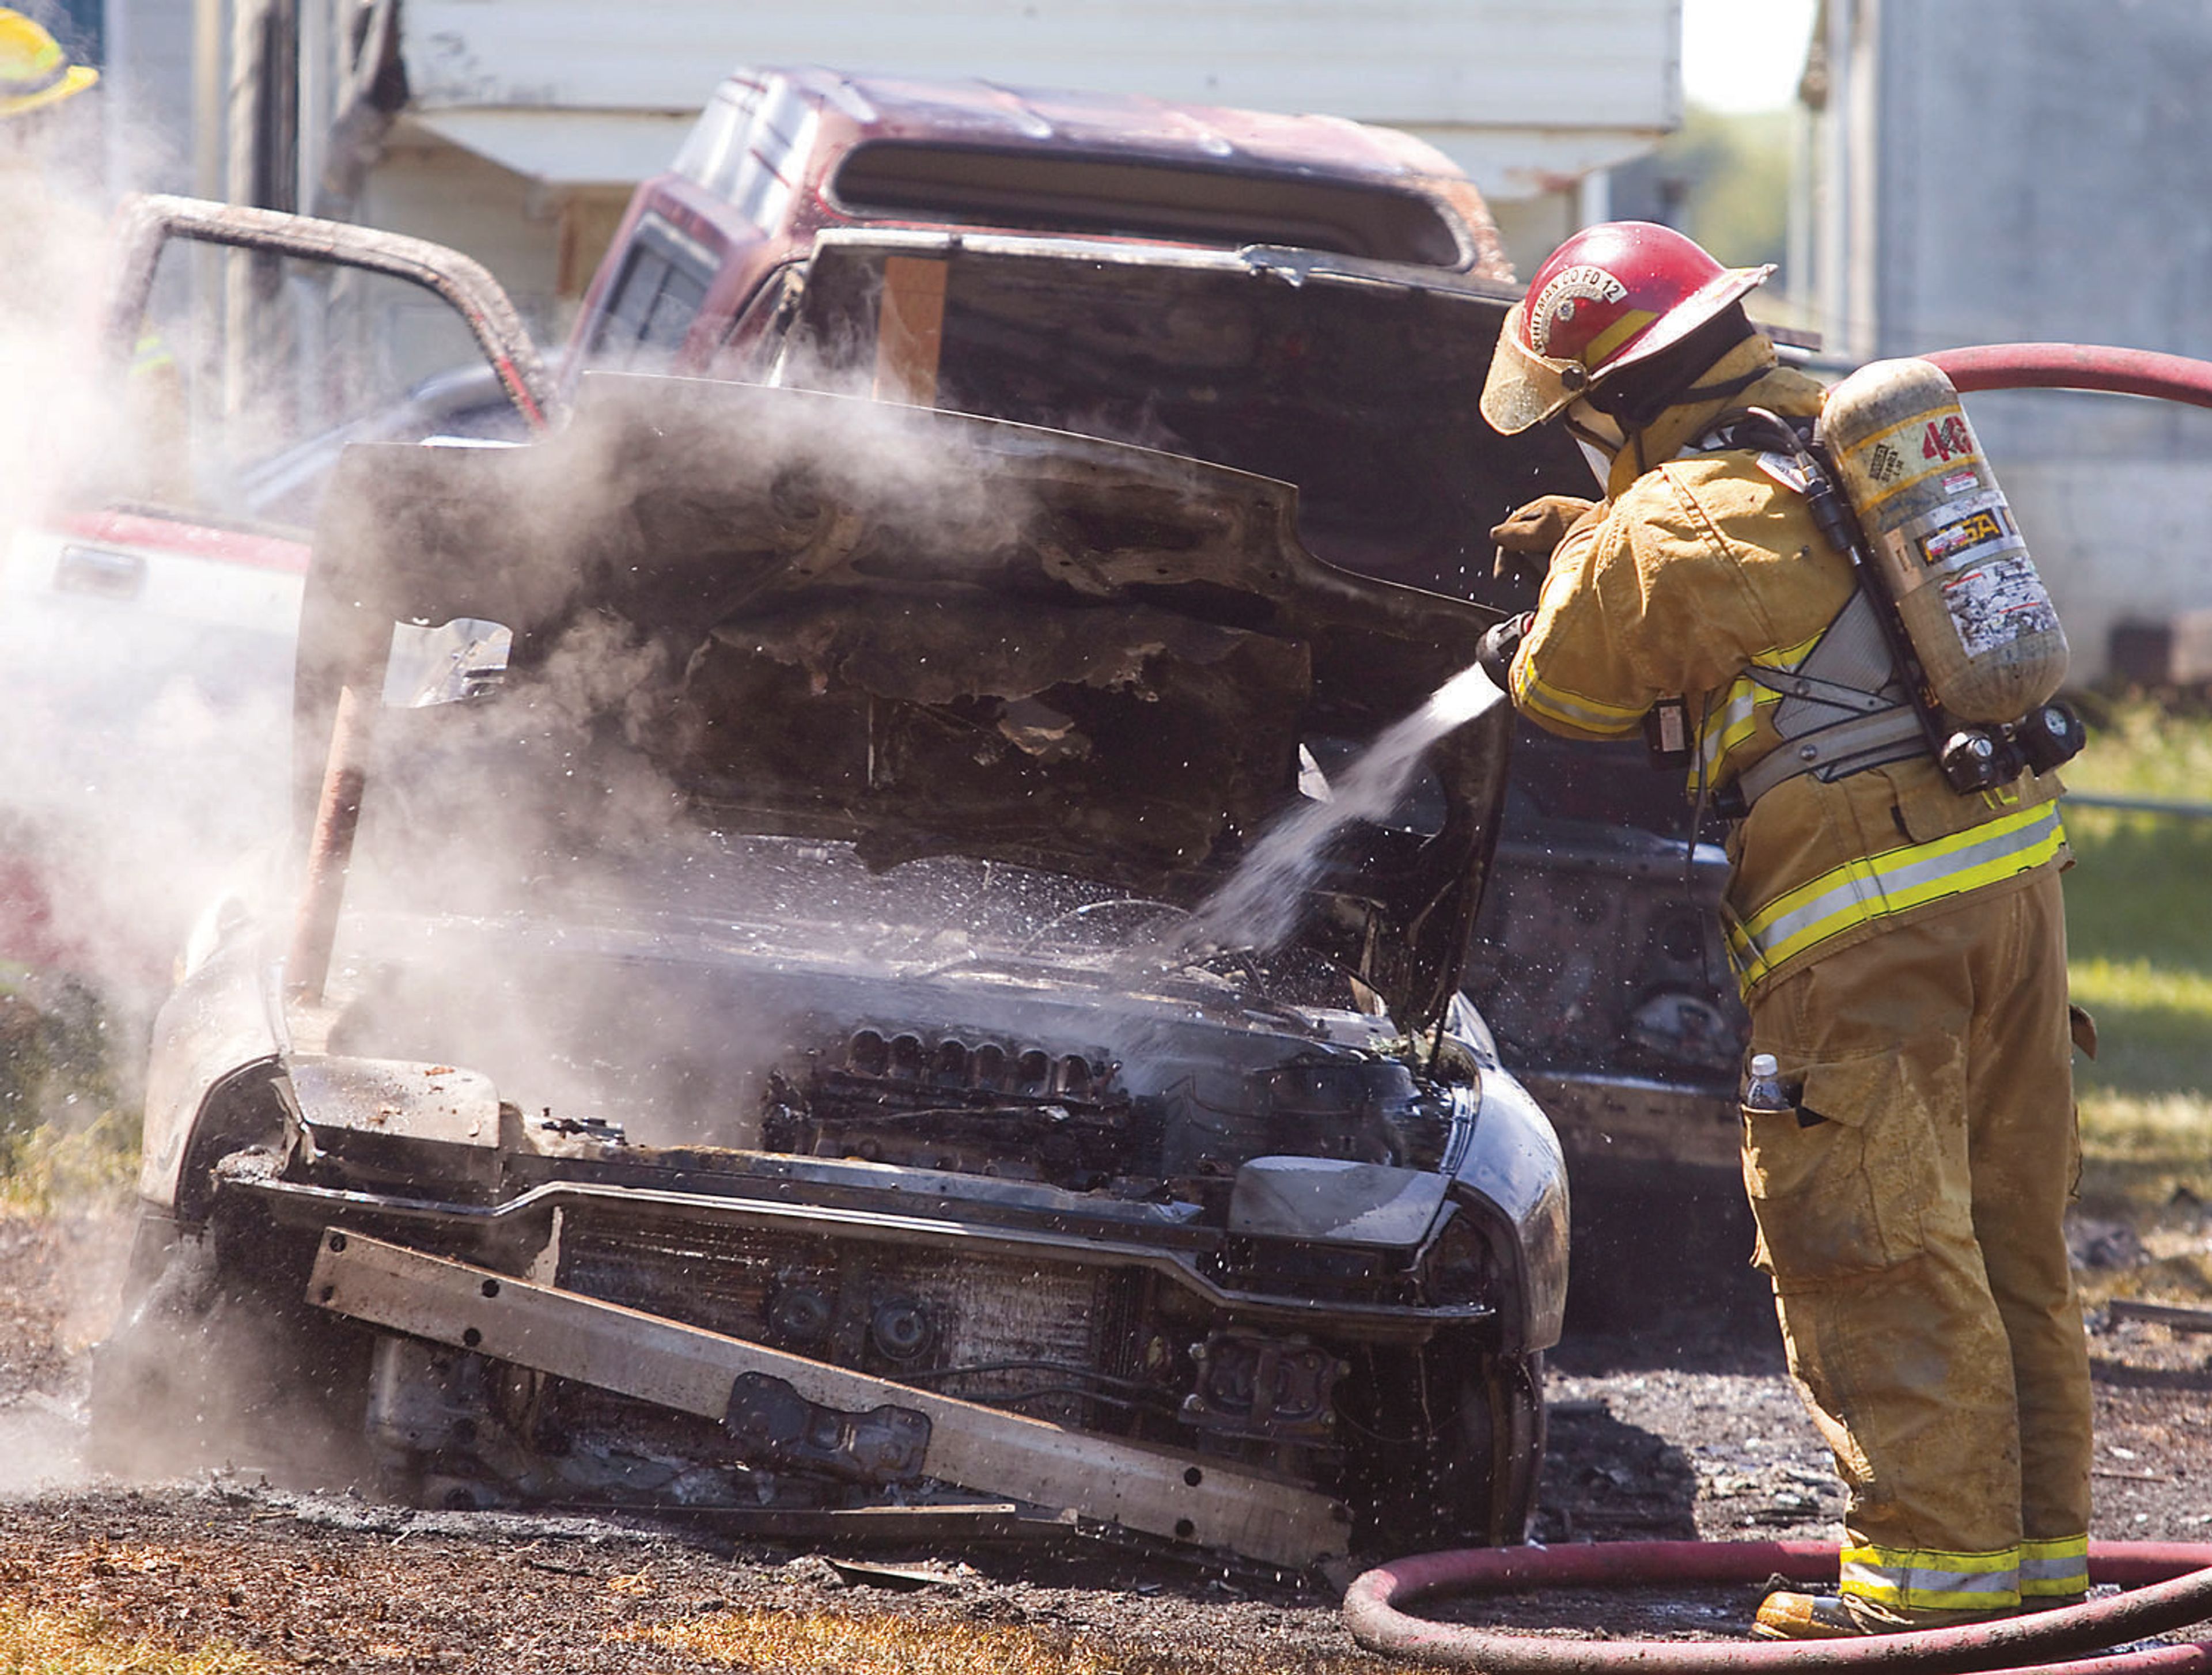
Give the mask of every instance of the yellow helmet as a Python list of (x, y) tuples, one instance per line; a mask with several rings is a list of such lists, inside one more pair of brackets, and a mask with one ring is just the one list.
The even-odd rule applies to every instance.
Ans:
[(0, 6), (0, 119), (24, 114), (59, 102), (94, 84), (100, 77), (97, 69), (74, 64), (52, 33), (36, 21), (15, 10)]

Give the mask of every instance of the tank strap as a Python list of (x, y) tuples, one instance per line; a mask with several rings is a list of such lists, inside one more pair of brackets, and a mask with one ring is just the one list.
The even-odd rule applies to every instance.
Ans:
[[(1737, 427), (1746, 422), (1750, 416), (1741, 410), (1723, 414), (1680, 451), (1684, 455), (1731, 451), (1765, 452), (1759, 438), (1737, 438)], [(1818, 416), (1783, 416), (1781, 420), (1808, 445), (1819, 438)]]
[[(1771, 719), (1784, 743), (1738, 774), (1730, 785), (1745, 812), (1765, 792), (1788, 780), (1810, 774), (1828, 783), (1865, 770), (1928, 753), (1926, 733), (1881, 628), (1875, 601), (1860, 587), (1796, 669), (1746, 668), (1746, 677), (1783, 697)], [(1797, 463), (1771, 452), (1772, 435), (1762, 416), (1753, 434), (1739, 434), (1752, 416), (1740, 410), (1723, 414), (1681, 451), (1685, 455), (1741, 450), (1757, 454), (1760, 467), (1783, 486), (1801, 494), (1808, 488)], [(1818, 416), (1782, 416), (1782, 420), (1808, 447), (1820, 439)]]
[(1862, 589), (1856, 591), (1795, 670), (1749, 667), (1745, 675), (1754, 683), (1783, 695), (1771, 720), (1784, 743), (1738, 774), (1734, 783), (1746, 809), (1779, 783), (1809, 773), (1826, 782), (1927, 752), (1924, 731), (1881, 633), (1874, 602)]
[(1778, 784), (1805, 774), (1814, 774), (1824, 782), (1832, 782), (1864, 770), (1929, 754), (1917, 714), (1908, 709), (1888, 711), (1822, 728), (1792, 744), (1780, 746), (1741, 772), (1735, 782), (1747, 809)]

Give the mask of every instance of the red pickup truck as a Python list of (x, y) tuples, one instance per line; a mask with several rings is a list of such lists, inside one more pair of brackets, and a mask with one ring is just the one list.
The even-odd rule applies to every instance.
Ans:
[(1480, 194), (1445, 157), (1409, 137), (1336, 118), (1173, 106), (1141, 98), (1018, 92), (981, 82), (928, 84), (811, 70), (733, 74), (715, 93), (669, 173), (641, 185), (586, 298), (560, 374), (567, 389), (589, 370), (655, 370), (834, 389), (1139, 442), (1297, 483), (1304, 534), (1322, 556), (1372, 573), (1462, 592), (1490, 559), (1476, 522), (1536, 476), (1578, 469), (1554, 449), (1502, 441), (1479, 424), (1458, 381), (1478, 373), (1510, 293), (1510, 271)]

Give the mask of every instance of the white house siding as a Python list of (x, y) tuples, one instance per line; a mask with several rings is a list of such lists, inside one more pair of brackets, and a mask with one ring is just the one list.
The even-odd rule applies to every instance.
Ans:
[(2212, 609), (2212, 558), (2205, 532), (2212, 528), (2212, 464), (2203, 455), (2195, 459), (2132, 460), (1998, 459), (2001, 478), (2060, 612), (2071, 648), (2072, 680), (2090, 682), (2106, 671), (2112, 628), (2126, 622), (2165, 622), (2181, 612)]
[[(600, 0), (404, 0), (398, 13), (411, 100), (352, 203), (331, 206), (362, 221), (455, 244), (486, 260), (549, 339), (562, 335), (632, 186), (673, 155), (678, 134), (726, 72), (738, 64), (807, 64), (918, 77), (980, 77), (1016, 86), (1086, 89), (1262, 110), (1328, 112), (1410, 130), (1460, 163), (1492, 201), (1509, 254), (1523, 272), (1601, 203), (1577, 187), (1583, 177), (1648, 151), (1680, 118), (1680, 0), (947, 0), (926, 8), (885, 0), (659, 0), (622, 7)], [(131, 111), (181, 161), (202, 147), (196, 174), (204, 187), (225, 179), (224, 74), (214, 77), (216, 109), (192, 112), (191, 56), (194, 22), (210, 26), (226, 51), (240, 0), (105, 0), (118, 56), (142, 64)], [(324, 129), (333, 113), (337, 60), (364, 0), (299, 0), (301, 203), (323, 202)]]
[(191, 123), (191, 9), (184, 4), (127, 6), (112, 3), (107, 15), (106, 79), (106, 174), (112, 187), (186, 191), (191, 185), (190, 148)]
[(1081, 88), (1263, 110), (1326, 112), (1412, 129), (1457, 158), (1490, 196), (1506, 200), (1559, 191), (1564, 179), (1640, 154), (1680, 119), (1680, 0), (1218, 0), (1204, 5), (1159, 0), (951, 0), (925, 9), (892, 3), (735, 4), (711, 0), (661, 0), (613, 15), (601, 0), (407, 0), (404, 47), (410, 88), (421, 109), (527, 106), (640, 111), (696, 109), (723, 71), (737, 64), (807, 63), (921, 77), (976, 76), (1021, 86)]
[[(1856, 162), (1841, 221), (1856, 232), (1842, 300), (1846, 345), (1866, 355), (1908, 354), (1971, 343), (2054, 340), (2112, 343), (2212, 358), (2212, 9), (2201, 0), (1827, 0), (1839, 38), (1861, 43), (1850, 70), (1862, 83), (1830, 110), (1849, 112), (1848, 144), (1828, 149)], [(2125, 398), (2041, 393), (1970, 396), (1967, 405), (2067, 621), (2076, 678), (2092, 680), (2106, 669), (2109, 626), (2212, 604), (2212, 416)]]

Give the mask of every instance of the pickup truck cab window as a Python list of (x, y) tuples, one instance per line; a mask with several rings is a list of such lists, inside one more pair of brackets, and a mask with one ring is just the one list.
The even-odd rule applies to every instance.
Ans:
[(660, 370), (673, 361), (704, 301), (717, 267), (713, 253), (657, 215), (649, 215), (641, 223), (594, 333), (590, 353), (593, 364), (620, 370)]
[(1280, 170), (1210, 167), (1110, 155), (906, 141), (873, 141), (853, 149), (836, 169), (832, 194), (841, 211), (858, 221), (903, 219), (988, 226), (1042, 233), (1185, 241), (1216, 246), (1280, 245), (1446, 269), (1463, 267), (1469, 248), (1462, 228), (1433, 197), (1364, 181), (1332, 179)]

